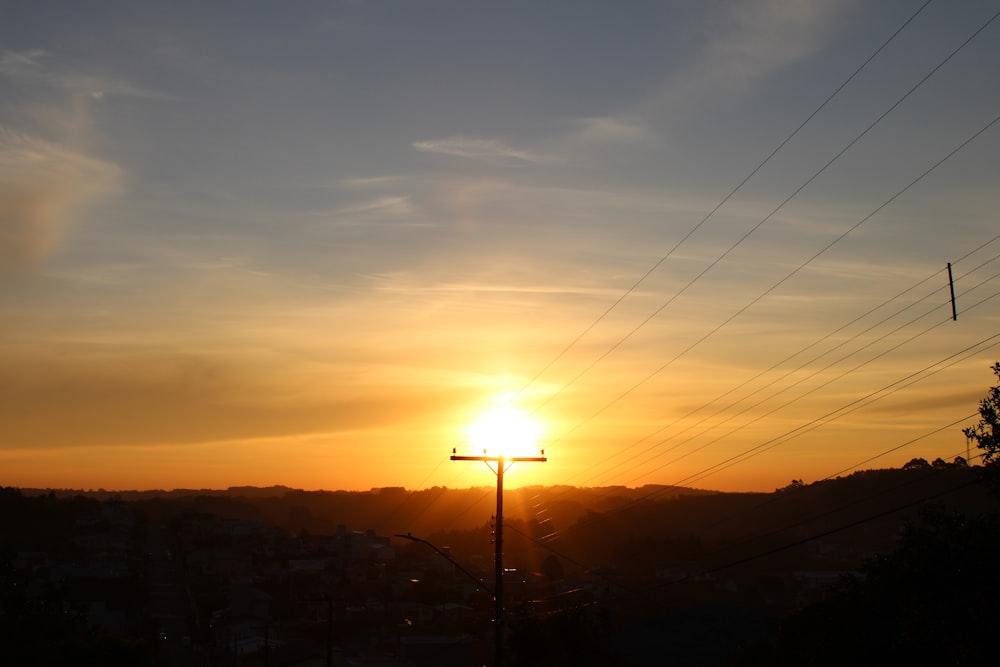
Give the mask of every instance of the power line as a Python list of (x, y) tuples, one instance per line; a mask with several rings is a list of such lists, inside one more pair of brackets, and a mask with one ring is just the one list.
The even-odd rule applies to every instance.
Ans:
[[(769, 213), (746, 232), (726, 250), (664, 302), (659, 307), (575, 376), (555, 392), (547, 397), (535, 410), (541, 409), (577, 381), (618, 348), (711, 270), (769, 220), (790, 201), (821, 175), (909, 97), (995, 20), (1000, 16), (1000, 12), (997, 12), (933, 68), (894, 103), (783, 200)], [(643, 380), (640, 385), (675, 361), (675, 358)], [(637, 384), (600, 411), (602, 411), (635, 389)], [(971, 141), (999, 119), (999, 117), (985, 128), (965, 142)], [(886, 205), (911, 186), (907, 186), (884, 205)], [(717, 329), (706, 334), (705, 338), (713, 334)], [(704, 338), (696, 342), (692, 347), (701, 343)], [(834, 244), (844, 237), (840, 237), (830, 244)], [(737, 316), (743, 311), (739, 311), (731, 317)], [(749, 304), (745, 308), (752, 306), (755, 301)], [(719, 328), (727, 324), (727, 319)], [(825, 252), (829, 246), (818, 253)], [(855, 227), (863, 223), (862, 219)], [(965, 145), (963, 143), (955, 152)], [(949, 159), (950, 155), (941, 160)], [(851, 228), (845, 235), (855, 228)], [(777, 284), (787, 279), (790, 275)], [(917, 179), (921, 179), (926, 173)], [(871, 214), (877, 213), (879, 209)]]
[[(893, 447), (875, 456), (864, 460), (837, 472), (826, 476), (816, 482), (823, 482), (838, 479), (845, 473), (856, 471), (862, 466), (890, 453), (894, 452), (948, 428), (952, 428), (971, 417), (965, 417), (950, 424), (943, 426), (904, 443)], [(920, 480), (920, 478), (905, 481), (899, 485), (882, 489), (871, 496), (851, 502), (846, 506), (831, 509), (818, 515), (813, 515), (803, 521), (811, 521), (861, 503), (872, 497), (876, 497), (903, 487)], [(761, 508), (776, 501), (779, 497), (770, 493), (766, 501), (752, 507), (740, 510), (720, 519), (705, 528), (713, 528), (746, 514), (755, 512)], [(982, 457), (981, 453), (966, 460), (966, 465), (971, 465), (971, 461)], [(785, 531), (797, 526), (797, 523), (783, 527), (780, 531)], [(962, 454), (958, 452), (947, 456), (952, 459)], [(748, 539), (757, 539), (760, 535), (755, 536), (749, 536)]]
[[(620, 455), (677, 423), (685, 420), (807, 351), (813, 348), (915, 289), (941, 273), (939, 269), (878, 305), (816, 340), (748, 379), (733, 387), (677, 419), (634, 442), (616, 454)], [(864, 330), (842, 341), (835, 346), (818, 355), (738, 399), (732, 402), (668, 438), (663, 439), (640, 452), (637, 457), (642, 457), (667, 442), (734, 407), (771, 386), (817, 361), (823, 357), (851, 342), (880, 325), (922, 302), (935, 292), (931, 292), (926, 295), (891, 314)], [(998, 235), (974, 248), (958, 259), (955, 263), (961, 262), (999, 239)], [(1000, 255), (999, 254), (968, 271), (962, 276), (968, 276), (997, 259)], [(658, 456), (673, 450), (691, 440), (690, 437), (662, 452)], [(633, 461), (636, 457), (629, 460), (612, 467), (611, 470)], [(631, 466), (626, 472), (646, 464), (642, 462)], [(715, 424), (715, 429), (729, 419)]]
[(849, 467), (828, 475), (824, 480), (828, 480), (837, 477), (860, 467), (917, 442), (947, 429), (952, 428), (963, 422), (976, 417), (978, 413), (971, 413), (971, 414), (944, 426), (900, 444), (861, 461)]
[[(935, 366), (938, 366), (947, 361), (959, 355), (972, 350), (967, 356), (960, 360), (954, 361), (946, 366), (947, 367), (953, 366), (953, 365), (971, 357), (983, 351), (974, 349), (991, 340), (990, 338), (978, 343), (948, 357), (936, 363), (931, 365), (919, 372), (915, 373), (885, 387), (880, 390), (858, 400), (841, 407), (826, 416), (828, 422), (835, 418), (839, 418), (869, 404), (874, 401), (870, 400), (866, 403), (862, 403), (865, 399), (869, 399), (875, 395), (886, 392), (890, 389), (893, 390), (888, 393), (893, 393), (907, 387), (920, 380), (912, 380), (913, 377), (921, 373), (924, 373)], [(824, 418), (820, 417), (819, 420), (814, 420), (806, 424), (802, 431), (795, 433), (795, 431), (789, 432), (795, 434), (790, 436), (787, 432), (784, 436), (778, 436), (777, 441), (772, 446), (776, 446), (782, 442), (804, 434), (818, 427), (823, 424), (818, 421)], [(958, 260), (959, 262), (964, 261), (992, 243), (1000, 239), (1000, 235), (999, 235), (981, 244), (975, 248), (967, 252)], [(870, 310), (866, 315), (877, 310), (888, 303), (894, 300), (900, 296), (910, 291), (917, 286), (926, 282), (931, 277), (932, 277), (940, 272), (934, 272), (936, 273), (920, 281), (913, 286), (903, 291), (874, 309)], [(971, 275), (980, 269), (988, 265), (997, 259), (1000, 255), (995, 255), (995, 256), (985, 261), (980, 263), (976, 266), (963, 274), (963, 277)], [(627, 470), (633, 470), (638, 467), (644, 466), (654, 459), (674, 449), (681, 444), (690, 441), (690, 437), (689, 439), (672, 447), (664, 452), (644, 461), (642, 461)], [(883, 319), (880, 323), (882, 323), (891, 319), (901, 313), (904, 312), (914, 305), (923, 301), (926, 300), (927, 296), (926, 296)], [(993, 280), (999, 276), (995, 275), (981, 281), (976, 285), (964, 291), (963, 295), (969, 294), (977, 289), (981, 286)], [(674, 483), (674, 486), (684, 483), (689, 483), (694, 480), (703, 478), (700, 473), (696, 473), (691, 476), (678, 481)], [(915, 439), (894, 448), (889, 451), (894, 451), (926, 437), (948, 427), (941, 427), (943, 428)], [(869, 347), (872, 343), (869, 344), (840, 359), (829, 366), (827, 368), (840, 362), (867, 347)], [(913, 339), (922, 335), (942, 324), (943, 322), (933, 325), (930, 329), (929, 329), (919, 333), (904, 342), (908, 342)], [(995, 294), (981, 301), (970, 308), (971, 311), (986, 301), (987, 301), (998, 296)], [(923, 315), (914, 319), (909, 322), (905, 326), (921, 319), (932, 313), (934, 308)], [(874, 342), (877, 342), (886, 338), (893, 333), (895, 333), (904, 327), (900, 327), (892, 332), (883, 335)], [(734, 465), (741, 461), (737, 460), (711, 473), (710, 474)], [(762, 401), (756, 405), (758, 405), (782, 393), (788, 389), (787, 387), (786, 389), (776, 393), (764, 401)], [(813, 359), (810, 363), (843, 345), (838, 345), (822, 355)], [(664, 440), (653, 447), (649, 448), (641, 453), (640, 456), (647, 453), (658, 445), (666, 441)], [(660, 466), (657, 470), (661, 469), (667, 465), (674, 463), (680, 459), (675, 459), (664, 466)], [(755, 393), (761, 391), (759, 389), (740, 400), (744, 400)], [(911, 380), (908, 384), (901, 386), (897, 386), (909, 379)], [(716, 428), (726, 421), (728, 421), (728, 419), (715, 425), (711, 428)], [(798, 399), (796, 399), (779, 407), (779, 409), (788, 405)], [(863, 334), (870, 330), (874, 327), (870, 327), (861, 333)], [(796, 353), (785, 359), (787, 360), (793, 357), (800, 353)], [(850, 340), (853, 340), (862, 334), (857, 334)], [(814, 343), (803, 349), (808, 349), (816, 344)], [(857, 322), (859, 318), (857, 318), (850, 323)], [(934, 371), (931, 375), (935, 374), (940, 371)], [(996, 344), (988, 346), (993, 348)], [(904, 343), (901, 343), (894, 347), (900, 347), (898, 346)], [(774, 411), (767, 413), (771, 415)], [(702, 436), (707, 430), (701, 433)], [(881, 456), (885, 455), (885, 453), (878, 455)], [(650, 495), (656, 495), (657, 492), (653, 492), (655, 493)], [(846, 327), (841, 327), (838, 331), (844, 328)], [(873, 360), (868, 360), (870, 361), (865, 363), (869, 363)], [(735, 432), (735, 429), (729, 433)], [(892, 389), (895, 385), (896, 389)], [(743, 426), (749, 425), (747, 423)], [(843, 378), (843, 375), (839, 376)], [(926, 379), (925, 377), (920, 379)], [(744, 411), (738, 414), (742, 414)], [(763, 444), (769, 444), (770, 442)], [(707, 474), (702, 476), (708, 476)]]
[[(865, 329), (843, 340), (833, 347), (824, 351), (742, 396), (676, 433), (653, 444), (638, 454), (640, 457), (710, 420), (730, 410), (756, 395), (809, 366), (838, 349), (856, 340), (876, 327), (929, 298), (932, 292), (907, 305)], [(766, 374), (778, 368), (783, 364), (826, 340), (920, 285), (941, 272), (937, 271), (935, 273), (872, 309), (789, 356), (704, 404), (691, 410), (685, 415), (662, 427), (637, 442), (641, 442), (690, 417)], [(810, 378), (804, 378), (742, 411), (732, 415), (695, 435), (684, 440), (659, 453), (657, 457), (670, 452), (713, 429), (750, 410), (803, 382)], [(632, 471), (641, 464), (636, 464), (624, 472)]]
[[(805, 429), (813, 430), (810, 427), (824, 420), (832, 420), (839, 412), (843, 411), (847, 408), (867, 399), (871, 398), (893, 386), (925, 372), (934, 366), (965, 352), (982, 345), (989, 341), (993, 341), (1000, 337), (1000, 332), (982, 340), (956, 354), (951, 355), (945, 359), (930, 365), (895, 382), (850, 403), (846, 405), (831, 411), (820, 417), (815, 418), (783, 434), (774, 437), (753, 447), (705, 469), (701, 472), (682, 479), (674, 484), (680, 484), (693, 481), (697, 479), (702, 479), (724, 468), (722, 466), (730, 467), (726, 465), (735, 462), (742, 462), (751, 457), (785, 442), (793, 437), (797, 437), (803, 432), (809, 432)], [(917, 335), (922, 335), (928, 331), (938, 326), (942, 323), (938, 323)], [(672, 461), (657, 468), (658, 470), (677, 461)], [(772, 411), (763, 416), (768, 416), (775, 411)], [(1000, 294), (998, 293), (989, 298), (994, 298)], [(1000, 341), (990, 346), (991, 347), (998, 345)], [(871, 400), (879, 400), (885, 396)], [(779, 407), (786, 407), (787, 404)], [(844, 376), (840, 375), (837, 379)], [(912, 338), (905, 342), (909, 342)]]
[[(927, 7), (932, 0), (927, 0), (910, 16), (859, 66), (815, 109), (734, 187), (693, 227), (665, 254), (655, 263), (601, 314), (551, 360), (516, 393), (520, 395), (533, 384), (596, 326), (602, 321), (625, 299), (631, 294), (693, 235), (755, 175), (823, 109)], [(596, 361), (599, 361), (625, 341), (623, 339)], [(659, 311), (649, 317), (654, 317)]]
[[(696, 578), (706, 576), (764, 558), (822, 538), (827, 537), (912, 508), (980, 484), (980, 480), (976, 479), (895, 506), (811, 535), (742, 557), (732, 560), (721, 565), (706, 568), (697, 573), (689, 573), (679, 578), (647, 587), (630, 591), (619, 583), (614, 582), (629, 594), (647, 597), (650, 592)], [(830, 510), (769, 533), (753, 536), (735, 545), (727, 545), (727, 552), (735, 546), (783, 532), (802, 524), (859, 504), (911, 483), (908, 481), (892, 489), (879, 491), (860, 501), (854, 501), (834, 510)], [(535, 539), (519, 530), (514, 531), (537, 546), (584, 569), (589, 569), (587, 565), (569, 556), (554, 549), (549, 545)]]
[[(942, 320), (931, 326), (896, 344), (864, 362), (817, 386), (763, 414), (759, 415), (750, 421), (734, 428), (721, 437), (724, 438), (777, 412), (803, 399), (821, 389), (869, 364), (887, 354), (945, 324), (949, 320)], [(698, 434), (667, 450), (670, 451), (681, 445), (709, 432), (734, 418), (760, 406), (791, 388), (827, 370), (876, 343), (929, 315), (940, 306), (933, 309), (913, 319), (894, 330), (874, 340), (820, 369), (814, 372), (809, 376), (779, 391), (751, 406), (731, 416)], [(657, 470), (681, 460), (686, 457), (711, 445), (711, 442), (686, 453), (661, 466)], [(812, 420), (792, 431), (807, 428), (817, 420)], [(827, 414), (833, 414), (853, 405), (856, 401)], [(1000, 293), (991, 296), (977, 304), (973, 309), (987, 300), (994, 298)], [(645, 462), (646, 463), (666, 452), (653, 457)], [(985, 340), (991, 340), (1000, 335), (998, 334)], [(880, 392), (894, 385), (890, 385), (878, 391)], [(981, 341), (973, 346), (974, 348), (984, 342)], [(993, 276), (989, 281), (998, 276)], [(963, 352), (967, 350), (972, 348), (966, 348)]]
[(978, 480), (974, 480), (894, 507), (830, 529), (760, 552), (734, 560), (719, 566), (709, 568), (696, 575), (688, 575), (682, 578), (657, 585), (648, 590), (677, 584), (697, 576), (705, 576), (761, 559), (816, 540), (863, 525), (872, 521), (901, 512), (976, 485), (982, 483)]
[[(922, 79), (920, 83), (917, 84), (917, 86), (918, 86), (929, 78), (932, 74), (944, 64), (944, 62), (948, 62), (946, 61), (952, 57), (955, 53), (963, 47), (959, 47), (959, 48), (952, 52), (952, 54), (941, 63), (933, 70), (926, 76)], [(988, 23), (987, 21), (987, 24), (980, 28), (977, 32), (973, 34), (973, 36), (966, 40), (966, 42), (961, 46), (963, 46), (973, 39), (976, 35), (977, 34), (983, 30), (986, 26), (987, 25), (991, 22), (996, 18), (996, 14), (993, 18), (992, 17)], [(894, 105), (884, 114), (883, 115), (879, 120), (881, 120), (881, 118), (884, 118), (888, 113), (892, 111), (892, 109), (903, 101), (903, 98), (904, 100), (906, 96), (905, 96), (898, 101), (897, 101), (896, 105)], [(841, 154), (849, 148), (850, 148), (851, 144), (849, 144), (841, 153)], [(911, 89), (910, 93), (907, 93), (907, 95), (908, 95), (913, 92), (914, 89), (915, 91), (916, 86), (912, 89)], [(863, 135), (861, 135), (855, 139), (855, 143), (859, 138), (860, 140), (860, 136), (863, 136), (864, 133), (861, 134)], [(822, 172), (817, 172), (817, 174), (815, 174), (813, 178), (814, 178), (820, 174)], [(897, 193), (896, 197), (897, 196), (900, 194), (902, 194), (902, 192), (898, 193)], [(869, 129), (874, 126), (874, 124), (871, 126), (869, 126)], [(973, 137), (968, 140), (969, 141), (970, 141), (975, 137)], [(802, 186), (803, 187), (808, 184), (808, 182)], [(878, 209), (872, 214), (873, 216), (877, 211)], [(997, 122), (995, 121), (999, 119), (994, 119), (993, 123), (994, 122)], [(758, 298), (761, 298), (765, 295), (762, 295), (762, 296)], [(795, 194), (794, 192), (792, 196), (796, 195)], [(947, 157), (943, 159), (941, 160), (947, 159)], [(886, 202), (887, 205), (890, 202)], [(786, 199), (786, 203), (788, 200), (789, 199)], [(987, 128), (983, 128), (985, 129), (981, 131), (983, 131)], [(830, 164), (829, 162), (827, 166)], [(878, 121), (877, 119), (876, 124)], [(536, 378), (534, 379), (537, 379), (537, 375)], [(951, 155), (947, 156), (950, 157), (950, 156)], [(837, 157), (833, 158), (836, 159), (836, 158)], [(922, 178), (922, 177), (923, 176), (919, 177)], [(665, 256), (664, 260), (666, 258)], [(852, 144), (854, 143), (853, 141)], [(957, 148), (956, 151), (958, 150)], [(885, 205), (884, 203), (883, 206)], [(773, 211), (772, 214), (773, 216)], [(768, 159), (770, 159), (769, 157)], [(672, 250), (671, 252), (673, 252)], [(751, 303), (750, 305), (752, 305)], [(565, 437), (564, 435), (563, 437)], [(991, 124), (992, 126), (992, 123)], [(867, 130), (866, 131), (867, 133)], [(933, 170), (933, 167), (932, 168)], [(918, 179), (919, 181), (919, 178)], [(912, 183), (911, 184), (912, 186)], [(905, 189), (904, 190), (905, 192)], [(669, 253), (668, 254), (669, 256)], [(595, 323), (596, 325), (596, 322)]]
[[(975, 349), (986, 343), (1000, 338), (1000, 333), (997, 333), (941, 360), (909, 375), (861, 398), (791, 430), (748, 449), (721, 462), (673, 482), (667, 487), (674, 487), (702, 479), (721, 470), (744, 461), (748, 458), (762, 452), (762, 448), (770, 449), (794, 437), (808, 431), (803, 429), (813, 430), (810, 427), (824, 419), (833, 418), (838, 412), (842, 412), (862, 401), (870, 398), (910, 379), (920, 376), (929, 370), (946, 362), (951, 361), (946, 367), (954, 365), (982, 351)], [(895, 451), (969, 419), (968, 415), (953, 423), (937, 429), (895, 447), (879, 456)], [(661, 494), (661, 490), (657, 490), (638, 498), (615, 511), (618, 512), (626, 511), (631, 507)], [(987, 349), (1000, 345), (1000, 341), (992, 343)], [(675, 462), (671, 461), (657, 468), (658, 470)], [(956, 360), (955, 357), (968, 353), (966, 357)], [(885, 397), (884, 396), (872, 399), (868, 404)], [(925, 379), (934, 373), (919, 379)], [(995, 298), (996, 294), (989, 298)], [(863, 465), (866, 461), (857, 465)], [(970, 353), (970, 349), (975, 351)]]
[[(909, 476), (900, 483), (892, 486), (881, 487), (869, 495), (859, 498), (854, 498), (850, 502), (835, 507), (822, 509), (819, 513), (800, 518), (791, 524), (787, 524), (764, 533), (757, 533), (746, 536), (738, 542), (727, 544), (727, 549), (743, 545), (766, 538), (772, 537), (823, 518), (828, 517), (863, 504), (880, 497), (897, 491), (911, 485), (922, 482), (938, 471), (930, 467), (923, 475)], [(738, 516), (755, 511), (766, 505), (782, 499), (779, 495), (771, 494), (768, 501), (747, 509), (735, 513), (714, 523), (710, 527), (717, 527)], [(818, 482), (830, 481), (834, 476), (828, 476)], [(854, 470), (865, 462), (849, 469)], [(838, 478), (846, 470), (836, 474)], [(721, 552), (716, 552), (708, 556), (716, 555)], [(941, 428), (948, 428), (954, 425), (949, 425)]]
[[(640, 387), (729, 323), (833, 246), (897, 199), (932, 172), (993, 126), (1000, 121), (1000, 115), (998, 115), (907, 184), (875, 209), (816, 253), (724, 321), (681, 352), (610, 401), (558, 438), (554, 442), (562, 440)], [(1000, 12), (993, 17), (1000, 16)], [(838, 156), (845, 152), (841, 151)], [(832, 160), (827, 165), (832, 164)]]

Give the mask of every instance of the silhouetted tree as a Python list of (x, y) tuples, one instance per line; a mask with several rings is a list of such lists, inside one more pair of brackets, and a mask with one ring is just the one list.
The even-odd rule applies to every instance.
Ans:
[[(938, 510), (924, 511), (921, 522), (906, 528), (896, 549), (869, 562), (858, 576), (845, 577), (835, 592), (825, 600), (802, 609), (787, 618), (775, 643), (769, 648), (756, 644), (741, 655), (740, 665), (833, 665), (852, 664), (973, 665), (988, 664), (995, 660), (995, 644), (989, 622), (1000, 614), (1000, 571), (995, 567), (1000, 558), (1000, 514), (994, 511), (974, 515)], [(962, 432), (982, 450), (995, 489), (1000, 489), (1000, 386), (994, 386), (980, 403), (980, 422)], [(929, 464), (923, 459), (912, 459), (903, 469), (948, 468), (948, 464), (940, 458)], [(1000, 380), (1000, 362), (990, 367)], [(966, 461), (958, 457), (953, 465), (965, 467)]]
[(772, 652), (757, 646), (743, 655), (740, 665), (875, 665), (898, 664), (921, 665), (987, 665), (996, 650), (986, 624), (1000, 612), (1000, 575), (994, 566), (1000, 556), (1000, 518), (995, 514), (972, 517), (937, 510), (924, 513), (922, 522), (907, 528), (896, 551), (869, 562), (860, 575), (845, 578), (833, 595), (786, 618)]
[[(1000, 455), (1000, 384), (988, 390), (986, 397), (980, 401), (979, 410), (980, 420), (976, 425), (963, 429), (963, 433), (970, 441), (975, 442), (977, 447), (983, 451), (983, 461), (988, 464), (994, 463)], [(1000, 382), (1000, 362), (992, 364), (991, 369), (996, 377)]]

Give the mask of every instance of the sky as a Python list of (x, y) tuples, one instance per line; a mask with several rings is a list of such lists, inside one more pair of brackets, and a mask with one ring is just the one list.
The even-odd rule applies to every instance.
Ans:
[[(994, 379), (988, 366), (1000, 357), (1000, 187), (1000, 85), (1000, 5), (975, 1), (746, 0), (635, 2), (23, 2), (0, 4), (0, 485), (50, 488), (163, 489), (282, 484), (307, 490), (492, 486), (494, 474), (479, 462), (449, 461), (450, 453), (477, 453), (467, 429), (491, 408), (517, 408), (537, 423), (548, 462), (515, 464), (504, 483), (590, 486), (675, 484), (730, 491), (761, 491), (863, 469), (966, 455), (965, 427)], [(952, 263), (958, 320), (952, 320), (947, 265)]]

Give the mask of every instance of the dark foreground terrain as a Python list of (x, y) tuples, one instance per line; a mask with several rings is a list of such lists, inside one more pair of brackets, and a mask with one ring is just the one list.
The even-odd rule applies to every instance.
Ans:
[[(914, 664), (981, 664), (987, 660), (988, 623), (1000, 610), (1000, 530), (996, 499), (979, 466), (915, 460), (898, 470), (874, 470), (807, 485), (797, 481), (770, 494), (731, 494), (666, 487), (606, 488), (539, 487), (507, 491), (505, 526), (506, 663), (510, 665), (722, 665), (887, 664), (910, 658)], [(369, 492), (310, 492), (276, 487), (168, 492), (92, 492), (0, 488), (0, 634), (4, 665), (481, 665), (493, 662), (492, 489), (374, 489)]]

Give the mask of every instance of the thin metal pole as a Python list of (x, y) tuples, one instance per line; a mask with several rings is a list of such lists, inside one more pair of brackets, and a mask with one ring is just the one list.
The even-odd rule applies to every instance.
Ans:
[(413, 534), (394, 534), (395, 537), (420, 543), (425, 545), (432, 549), (472, 580), (481, 588), (492, 596), (496, 596), (494, 592), (490, 587), (448, 554), (429, 541), (412, 535)]

